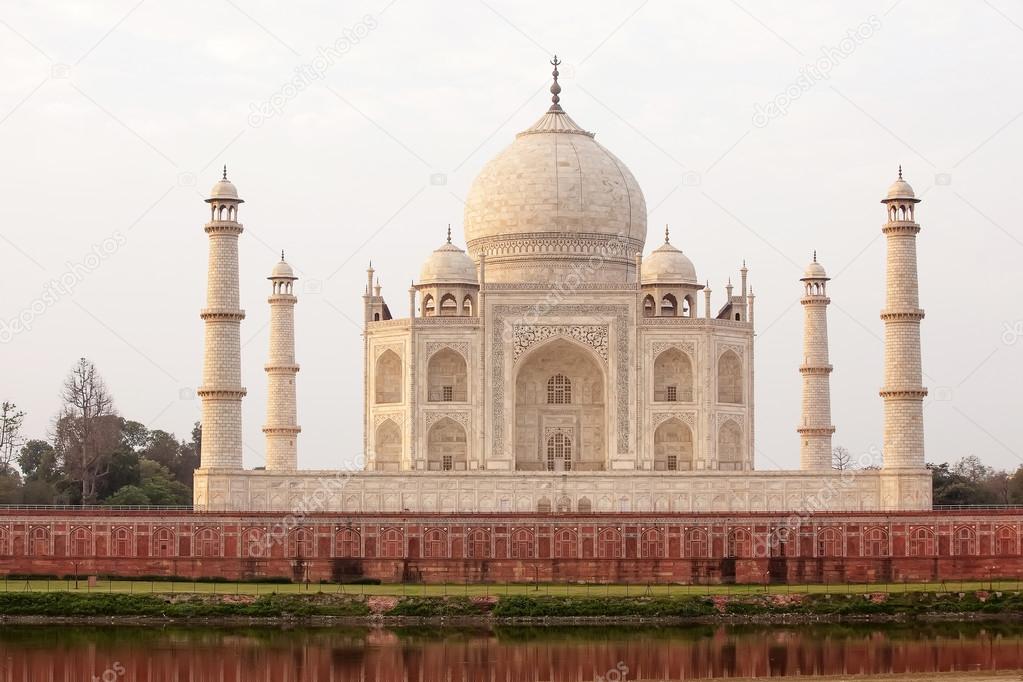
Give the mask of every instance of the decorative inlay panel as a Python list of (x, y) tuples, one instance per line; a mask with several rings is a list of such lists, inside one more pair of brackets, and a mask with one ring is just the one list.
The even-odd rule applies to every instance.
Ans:
[(696, 413), (692, 411), (681, 412), (678, 411), (674, 412), (665, 412), (655, 413), (652, 418), (654, 427), (668, 420), (674, 418), (678, 419), (692, 428), (695, 428), (696, 417)]
[(657, 356), (664, 351), (670, 348), (676, 348), (688, 354), (691, 358), (695, 358), (695, 344), (692, 342), (685, 341), (687, 342), (654, 342), (652, 345), (652, 351), (655, 358)]
[(716, 422), (718, 429), (725, 422), (730, 420), (735, 422), (738, 426), (743, 427), (745, 418), (743, 414), (731, 413), (724, 413), (720, 412), (716, 414)]
[(374, 429), (380, 426), (380, 424), (387, 420), (393, 421), (396, 425), (401, 426), (403, 425), (405, 420), (403, 412), (388, 412), (384, 413), (374, 413), (373, 422)]
[(554, 337), (566, 337), (592, 347), (605, 362), (608, 357), (608, 325), (513, 325), (513, 339), (514, 359), (516, 360), (533, 345)]
[(403, 358), (403, 344), (378, 344), (374, 346), (374, 358), (377, 358), (385, 352), (389, 350), (394, 352), (399, 358)]
[(440, 350), (445, 348), (449, 348), (461, 354), (468, 363), (469, 357), (469, 342), (452, 342), (429, 342), (425, 344), (425, 355), (427, 359)]
[[(568, 304), (553, 307), (545, 311), (552, 319), (583, 316), (597, 316), (607, 318), (614, 322), (614, 337), (616, 384), (610, 390), (615, 396), (615, 415), (617, 431), (617, 447), (620, 454), (628, 453), (630, 440), (629, 407), (630, 365), (628, 321), (630, 307), (624, 304), (591, 305), (577, 304)], [(505, 441), (506, 378), (505, 373), (505, 335), (508, 328), (514, 328), (515, 320), (536, 319), (538, 314), (536, 305), (494, 305), (493, 310), (493, 322), (491, 335), (493, 402), (493, 421), (491, 426), (493, 435), (494, 452), (503, 454)]]
[(428, 411), (424, 413), (424, 419), (427, 430), (435, 423), (441, 419), (448, 418), (459, 423), (468, 429), (470, 419), (469, 412), (465, 411)]
[(727, 351), (731, 351), (735, 353), (741, 358), (744, 354), (744, 347), (740, 345), (730, 344), (719, 344), (718, 351), (719, 355)]

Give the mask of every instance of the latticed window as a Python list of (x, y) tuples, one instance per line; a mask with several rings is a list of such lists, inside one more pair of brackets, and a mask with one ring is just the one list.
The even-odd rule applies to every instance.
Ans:
[(667, 455), (667, 469), (670, 471), (674, 471), (678, 470), (678, 460), (677, 455)]
[(453, 457), (450, 455), (444, 455), (442, 458), (442, 470), (449, 471), (453, 469)]
[(562, 433), (555, 433), (548, 438), (547, 445), (547, 470), (552, 471), (559, 470), (559, 463), (562, 469), (566, 471), (571, 470), (572, 446), (571, 439), (566, 435)]
[(666, 387), (666, 401), (671, 402), (677, 402), (678, 398), (677, 390), (677, 386), (671, 385)]
[(447, 402), (451, 402), (453, 399), (453, 386), (442, 386), (442, 401)]
[(560, 374), (552, 376), (548, 381), (547, 386), (547, 404), (569, 404), (572, 402), (571, 389), (571, 383), (567, 376)]

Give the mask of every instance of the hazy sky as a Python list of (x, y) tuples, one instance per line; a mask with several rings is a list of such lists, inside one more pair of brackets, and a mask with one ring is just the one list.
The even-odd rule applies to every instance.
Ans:
[(460, 245), (463, 199), (479, 168), (545, 111), (552, 52), (564, 59), (562, 104), (569, 113), (629, 166), (644, 190), (650, 215), (648, 249), (658, 246), (664, 222), (722, 303), (725, 282), (746, 259), (757, 295), (756, 438), (758, 469), (798, 467), (801, 330), (799, 277), (814, 248), (831, 275), (832, 393), (836, 443), (862, 453), (880, 443), (884, 255), (882, 198), (900, 163), (923, 202), (918, 210), (925, 383), (932, 391), (925, 408), (928, 461), (945, 461), (974, 453), (993, 465), (1015, 468), (1023, 455), (1019, 386), (1023, 380), (1023, 314), (1019, 300), (1023, 232), (1018, 219), (1018, 167), (1023, 136), (1023, 7), (1007, 0), (843, 2), (506, 2), (326, 2), (99, 0), (73, 3), (3, 2), (0, 15), (0, 248), (4, 282), (0, 305), (0, 396), (28, 410), (28, 436), (43, 437), (57, 408), (62, 379), (80, 355), (95, 361), (124, 416), (185, 437), (201, 412), (194, 390), (200, 378), (207, 247), (204, 197), (225, 163), (243, 198), (241, 252), (246, 466), (262, 465), (269, 271), (283, 247), (298, 272), (299, 460), (302, 467), (333, 468), (362, 449), (361, 298), (367, 262), (372, 258), (393, 311), (406, 315), (408, 284), (451, 222)]

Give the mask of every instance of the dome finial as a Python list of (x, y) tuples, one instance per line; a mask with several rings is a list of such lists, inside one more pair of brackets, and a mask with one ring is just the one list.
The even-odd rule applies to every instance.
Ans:
[(898, 171), (898, 179), (901, 180), (903, 179), (903, 173), (901, 164), (899, 164)]
[(281, 262), (284, 262), (285, 260), (284, 250), (282, 248), (281, 253)]
[(223, 171), (222, 178), (223, 180), (227, 180), (227, 168), (226, 163), (223, 167)]
[(669, 243), (669, 227), (667, 223), (665, 226), (665, 243)]
[(815, 248), (813, 251), (813, 262), (816, 263), (817, 261), (817, 252)]
[(450, 222), (447, 227), (447, 242), (449, 245), (452, 241), (451, 231), (451, 227)]
[(559, 93), (561, 92), (561, 87), (558, 82), (559, 71), (557, 67), (562, 63), (555, 54), (553, 59), (550, 63), (555, 67), (552, 73), (553, 78), (553, 82), (550, 88), (550, 92), (552, 93), (552, 104), (548, 111), (553, 112), (562, 112), (563, 110), (559, 103), (560, 101)]

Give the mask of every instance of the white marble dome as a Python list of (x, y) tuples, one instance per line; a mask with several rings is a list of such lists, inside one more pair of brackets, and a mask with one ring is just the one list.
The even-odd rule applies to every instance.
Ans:
[(293, 268), (285, 261), (282, 259), (275, 264), (272, 270), (270, 278), (273, 279), (296, 279)]
[(643, 260), (641, 270), (641, 283), (645, 285), (650, 284), (664, 284), (697, 283), (697, 276), (695, 267), (691, 260), (681, 251), (672, 245), (666, 236), (665, 243), (655, 250)]
[(915, 194), (911, 186), (903, 179), (901, 165), (899, 171), (899, 175), (897, 179), (889, 188), (887, 193), (886, 200), (901, 199), (915, 199)]
[(465, 284), (478, 285), (476, 266), (472, 259), (463, 251), (448, 241), (431, 254), (421, 268), (418, 285), (435, 284)]
[(809, 263), (804, 273), (803, 280), (812, 279), (828, 279), (825, 268), (821, 264), (816, 261), (816, 255), (814, 259), (811, 263)]
[(584, 131), (556, 104), (531, 127), (517, 135), (515, 141), (487, 163), (471, 185), (464, 212), (465, 234), (468, 251), (476, 261), (485, 254), (487, 280), (496, 282), (549, 281), (588, 264), (591, 270), (583, 275), (594, 281), (625, 281), (635, 271), (634, 253), (642, 251), (646, 235), (646, 205), (640, 186), (624, 163), (595, 141), (593, 133)]

